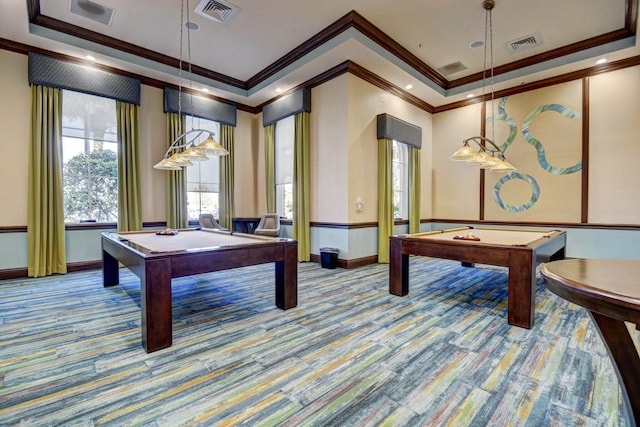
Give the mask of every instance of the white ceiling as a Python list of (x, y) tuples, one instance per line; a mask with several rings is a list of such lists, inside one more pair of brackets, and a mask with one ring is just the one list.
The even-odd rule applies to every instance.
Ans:
[[(347, 60), (351, 61), (396, 86), (414, 85), (406, 92), (433, 106), (439, 106), (461, 100), (470, 92), (480, 93), (481, 80), (454, 88), (443, 88), (421, 73), (421, 64), (433, 70), (456, 61), (462, 62), (469, 69), (443, 78), (448, 83), (483, 71), (484, 48), (471, 49), (470, 44), (484, 38), (485, 13), (481, 0), (324, 0), (320, 1), (290, 0), (230, 0), (242, 10), (230, 24), (224, 25), (207, 19), (193, 12), (199, 0), (189, 0), (189, 20), (198, 24), (200, 29), (189, 33), (191, 44), (191, 63), (245, 84), (301, 45), (352, 11), (364, 18), (385, 43), (377, 43), (352, 26), (321, 45), (299, 57), (296, 61), (256, 84), (238, 87), (193, 73), (193, 89), (208, 87), (211, 94), (249, 106), (259, 105), (276, 96), (276, 88), (289, 89), (311, 79)], [(516, 70), (496, 76), (496, 90), (594, 66), (596, 59), (604, 56), (613, 61), (640, 55), (635, 30), (616, 41), (577, 51), (566, 47), (571, 45), (584, 46), (584, 41), (624, 29), (627, 4), (636, 5), (638, 0), (497, 0), (493, 15), (494, 63), (496, 67), (558, 49), (563, 50), (563, 56), (547, 61), (530, 62)], [(118, 46), (108, 47), (38, 23), (29, 23), (27, 3), (40, 4), (39, 16), (93, 32), (99, 41), (104, 36), (176, 59), (180, 58), (181, 16), (181, 0), (94, 0), (99, 4), (116, 10), (110, 26), (70, 13), (70, 0), (3, 0), (0, 4), (0, 37), (27, 45), (77, 57), (93, 54), (99, 63), (178, 85), (177, 68), (124, 52)], [(534, 34), (541, 33), (544, 44), (511, 55), (504, 47), (504, 43)], [(415, 61), (404, 61), (382, 44), (391, 47), (395, 42), (414, 56)], [(183, 30), (183, 60), (188, 61), (187, 31)], [(182, 85), (190, 84), (183, 73)]]

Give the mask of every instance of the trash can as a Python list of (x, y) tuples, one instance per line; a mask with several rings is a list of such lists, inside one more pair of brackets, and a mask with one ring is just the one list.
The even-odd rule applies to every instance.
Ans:
[(339, 251), (340, 250), (336, 248), (325, 247), (320, 249), (321, 259), (321, 268), (335, 269), (337, 266), (337, 262)]

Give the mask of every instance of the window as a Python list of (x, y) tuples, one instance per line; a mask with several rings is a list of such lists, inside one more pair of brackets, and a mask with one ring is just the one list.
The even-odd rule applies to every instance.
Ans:
[(295, 116), (291, 116), (277, 122), (276, 126), (275, 145), (275, 162), (276, 176), (275, 180), (276, 192), (276, 211), (281, 217), (291, 219), (293, 218), (293, 179), (295, 120)]
[(393, 145), (392, 173), (393, 189), (394, 219), (408, 219), (408, 151), (407, 146), (394, 140)]
[[(219, 156), (211, 156), (209, 160), (194, 162), (192, 166), (186, 167), (187, 183), (187, 207), (189, 220), (198, 220), (200, 214), (204, 213), (211, 214), (217, 219), (219, 219), (219, 197), (220, 177)], [(187, 129), (204, 129), (213, 132), (215, 138), (219, 143), (220, 131), (220, 123), (190, 116), (186, 116)], [(204, 134), (197, 137), (194, 141), (197, 144), (205, 140), (209, 134)], [(198, 134), (192, 134), (191, 137)]]
[(62, 96), (63, 103), (62, 134), (64, 212), (66, 222), (118, 222), (117, 141), (116, 100), (65, 90)]

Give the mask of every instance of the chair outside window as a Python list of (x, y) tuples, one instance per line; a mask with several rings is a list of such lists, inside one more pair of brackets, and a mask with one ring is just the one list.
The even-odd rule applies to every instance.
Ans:
[(279, 235), (280, 227), (280, 218), (278, 214), (266, 214), (262, 216), (258, 225), (254, 231), (254, 234), (259, 235), (271, 236), (276, 237)]
[(200, 227), (210, 229), (215, 229), (223, 231), (227, 231), (229, 230), (221, 226), (218, 222), (213, 216), (212, 214), (200, 214), (199, 219), (199, 223)]

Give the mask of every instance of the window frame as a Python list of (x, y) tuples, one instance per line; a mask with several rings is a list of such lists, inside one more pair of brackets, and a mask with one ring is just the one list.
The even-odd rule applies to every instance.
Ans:
[[(197, 222), (201, 213), (212, 213), (215, 219), (219, 219), (220, 169), (219, 156), (211, 156), (208, 161), (193, 162), (193, 165), (185, 167), (186, 192), (187, 202), (187, 215), (188, 221)], [(219, 142), (221, 124), (217, 121), (189, 115), (185, 115), (186, 129), (203, 129), (211, 131)], [(210, 161), (214, 166), (214, 170), (210, 175), (215, 175), (214, 182), (209, 183), (218, 191), (189, 191), (190, 184), (194, 184), (199, 188), (203, 187), (202, 178), (202, 166)], [(215, 194), (212, 210), (203, 210), (202, 199), (203, 194)], [(198, 199), (197, 208), (191, 208), (190, 195), (197, 194), (197, 196), (191, 196)], [(208, 137), (208, 134), (202, 134), (195, 141), (199, 143)], [(190, 177), (197, 173), (199, 179), (190, 181)], [(197, 212), (194, 217), (190, 215), (192, 211)]]
[[(62, 124), (60, 132), (60, 139), (62, 155), (63, 197), (63, 204), (65, 225), (90, 224), (112, 224), (118, 222), (118, 157), (120, 150), (117, 131), (117, 105), (115, 99), (89, 94), (83, 92), (67, 89), (62, 89)], [(67, 203), (71, 203), (66, 195), (69, 190), (67, 168), (74, 165), (69, 163), (81, 155), (89, 156), (85, 159), (88, 167), (84, 174), (80, 175), (90, 182), (95, 180), (97, 185), (89, 184), (86, 188), (87, 212), (89, 216), (84, 218), (80, 216), (73, 218), (77, 214), (82, 215), (82, 212), (69, 213), (67, 209)], [(99, 150), (114, 153), (115, 176), (107, 175), (93, 174), (94, 170), (91, 166), (95, 158), (94, 153)], [(92, 197), (92, 193), (109, 194), (110, 202), (115, 204), (115, 208), (106, 212), (107, 218), (103, 220), (101, 216), (102, 209), (92, 207), (90, 200), (102, 200)], [(85, 99), (83, 111), (77, 110), (79, 98)], [(95, 188), (104, 184), (105, 179), (113, 179), (106, 189)], [(90, 125), (97, 118), (104, 121), (102, 127)], [(98, 112), (90, 111), (92, 107), (108, 107), (106, 111)], [(64, 102), (74, 98), (76, 104)], [(71, 181), (76, 184), (80, 181), (76, 178)]]
[(408, 146), (400, 141), (392, 140), (392, 180), (393, 208), (394, 220), (408, 220), (409, 216), (409, 153)]
[(276, 122), (275, 147), (275, 176), (274, 185), (276, 208), (276, 212), (281, 218), (285, 218), (289, 220), (293, 219), (293, 191), (294, 179), (293, 177), (295, 133), (295, 116), (291, 115)]

